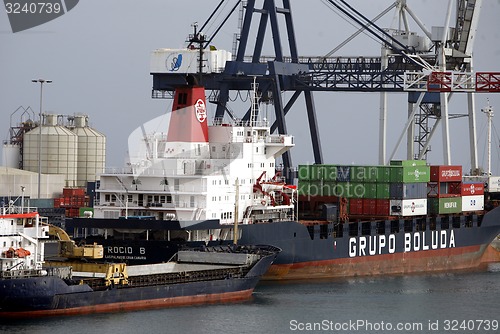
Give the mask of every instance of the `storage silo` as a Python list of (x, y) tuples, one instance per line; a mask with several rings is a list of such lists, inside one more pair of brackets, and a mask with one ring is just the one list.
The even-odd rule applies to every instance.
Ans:
[(6, 142), (3, 146), (2, 157), (2, 166), (19, 169), (20, 167), (20, 146), (15, 144), (8, 144)]
[(78, 137), (77, 168), (77, 187), (85, 187), (87, 183), (96, 181), (97, 175), (103, 172), (105, 165), (105, 153), (106, 138), (103, 134), (88, 126), (88, 116), (78, 115), (74, 117), (74, 127), (72, 130)]
[(41, 172), (44, 174), (64, 174), (66, 177), (66, 187), (72, 187), (76, 186), (77, 170), (77, 158), (78, 136), (63, 126), (58, 125), (58, 115), (45, 115), (44, 122), (41, 128), (41, 135), (39, 126), (24, 134), (24, 145), (23, 156), (24, 170), (38, 172), (38, 163), (39, 139), (41, 139)]

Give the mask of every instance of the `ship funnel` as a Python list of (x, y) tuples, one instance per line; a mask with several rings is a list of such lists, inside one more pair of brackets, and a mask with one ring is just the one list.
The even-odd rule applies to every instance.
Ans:
[(200, 86), (188, 86), (175, 89), (174, 101), (167, 136), (167, 142), (202, 143), (208, 143), (208, 127), (207, 112), (205, 98), (205, 89)]

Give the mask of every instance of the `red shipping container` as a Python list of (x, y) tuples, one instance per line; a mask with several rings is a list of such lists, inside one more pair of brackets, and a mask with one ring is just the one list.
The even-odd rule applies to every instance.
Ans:
[(349, 213), (352, 215), (362, 215), (363, 213), (363, 200), (361, 199), (350, 199), (349, 202)]
[(375, 215), (376, 213), (376, 200), (374, 199), (363, 199), (363, 215)]
[(463, 183), (461, 189), (461, 194), (462, 196), (466, 196), (483, 195), (484, 193), (484, 184), (482, 183)]
[(390, 200), (388, 199), (378, 199), (376, 203), (376, 215), (381, 216), (389, 216), (390, 214)]
[(462, 182), (462, 166), (439, 165), (440, 166), (430, 166), (430, 181), (435, 182)]
[(448, 191), (447, 193), (451, 195), (451, 194), (459, 196), (461, 195), (462, 186), (462, 182), (449, 182), (448, 185)]
[(85, 194), (85, 189), (83, 188), (63, 188), (63, 196), (65, 197), (80, 196), (84, 196)]

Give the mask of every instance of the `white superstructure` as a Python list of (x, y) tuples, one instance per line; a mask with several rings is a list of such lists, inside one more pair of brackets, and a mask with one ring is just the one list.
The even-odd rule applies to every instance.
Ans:
[(48, 239), (49, 226), (46, 224), (42, 225), (38, 213), (29, 208), (22, 208), (11, 206), (0, 208), (0, 277), (12, 277), (16, 275), (25, 275), (31, 271), (41, 270), (44, 256), (44, 244), (38, 239)]
[[(255, 223), (261, 221), (273, 221), (293, 218), (294, 187), (285, 184), (277, 171), (276, 158), (294, 146), (293, 137), (288, 135), (273, 135), (267, 122), (258, 120), (254, 114), (249, 121), (237, 121), (230, 123), (215, 121), (209, 127), (205, 118), (204, 103), (204, 89), (194, 92), (189, 88), (182, 92), (176, 91), (173, 109), (167, 133), (145, 134), (143, 138), (147, 153), (144, 159), (134, 159), (125, 171), (110, 170), (102, 174), (97, 192), (98, 203), (94, 207), (95, 218), (114, 218), (136, 216), (151, 216), (160, 220), (194, 221), (214, 219), (219, 219), (222, 224), (233, 224), (237, 207), (238, 223)], [(192, 102), (188, 102), (183, 106), (176, 103), (178, 95), (193, 93)]]

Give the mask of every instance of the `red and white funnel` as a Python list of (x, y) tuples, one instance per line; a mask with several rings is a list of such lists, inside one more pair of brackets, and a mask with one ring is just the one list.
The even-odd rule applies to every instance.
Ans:
[(167, 136), (167, 143), (166, 151), (167, 155), (191, 157), (201, 157), (208, 153), (208, 121), (205, 97), (205, 88), (198, 86), (181, 87), (176, 89), (174, 99)]

